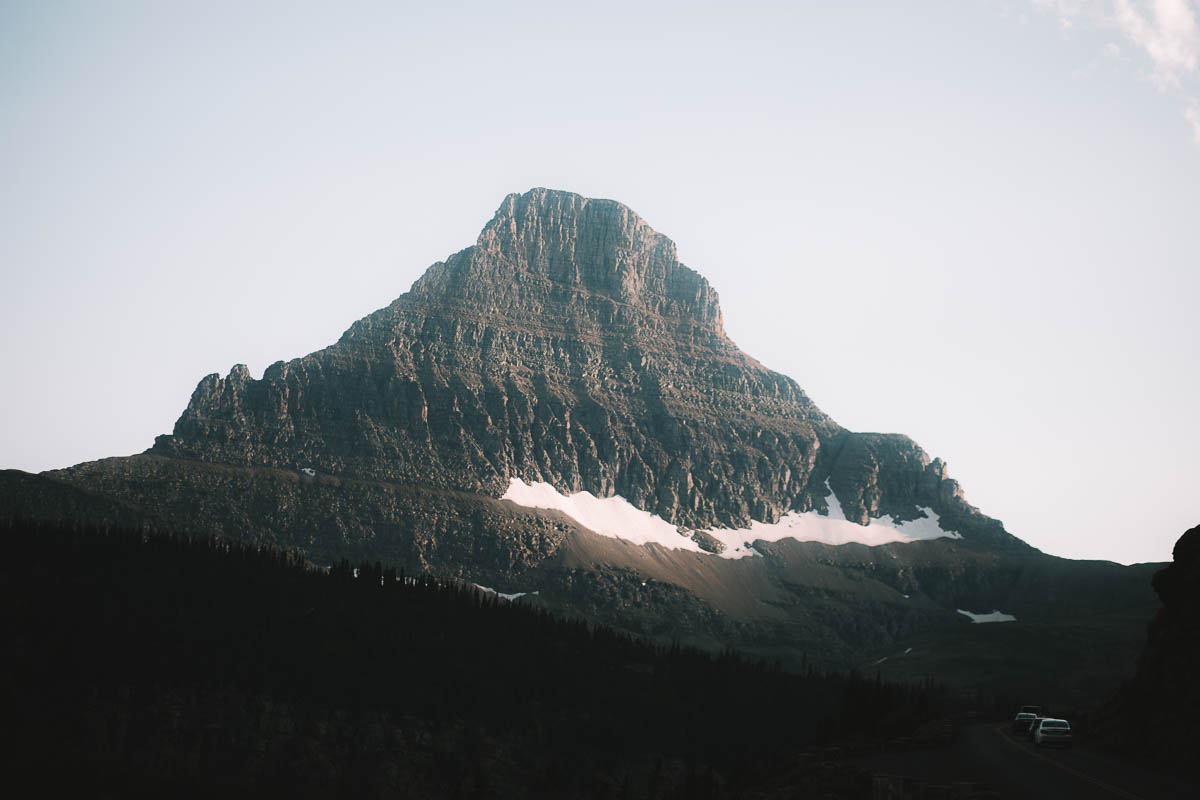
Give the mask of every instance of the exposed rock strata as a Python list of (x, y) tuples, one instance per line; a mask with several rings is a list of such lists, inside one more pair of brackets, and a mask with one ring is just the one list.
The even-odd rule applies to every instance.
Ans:
[(1001, 533), (965, 503), (956, 483), (908, 437), (847, 432), (822, 413), (792, 379), (768, 370), (738, 350), (724, 333), (716, 292), (704, 278), (678, 261), (674, 244), (619, 203), (540, 189), (507, 198), (474, 245), (431, 267), (403, 297), (354, 324), (334, 346), (305, 357), (273, 365), (256, 381), (244, 366), (202, 379), (172, 435), (159, 438), (152, 453), (209, 462), (290, 469), (310, 467), (322, 474), (408, 483), (500, 495), (511, 477), (551, 483), (561, 491), (623, 496), (635, 505), (685, 527), (744, 526), (752, 519), (773, 522), (789, 511), (824, 507), (824, 481), (830, 479), (849, 519), (861, 522), (885, 514), (911, 520), (927, 505), (964, 527)]

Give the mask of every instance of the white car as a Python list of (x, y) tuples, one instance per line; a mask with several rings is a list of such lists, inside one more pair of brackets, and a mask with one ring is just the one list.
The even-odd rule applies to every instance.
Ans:
[(1072, 732), (1070, 724), (1066, 719), (1044, 718), (1038, 720), (1033, 735), (1034, 744), (1040, 746), (1044, 744), (1059, 744), (1070, 747), (1072, 740)]

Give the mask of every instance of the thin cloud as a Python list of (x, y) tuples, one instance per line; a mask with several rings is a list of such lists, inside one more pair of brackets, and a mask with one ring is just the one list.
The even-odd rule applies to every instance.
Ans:
[(1184, 112), (1184, 116), (1191, 126), (1195, 143), (1200, 147), (1200, 100), (1193, 98), (1187, 107)]
[(1031, 0), (1031, 4), (1040, 12), (1054, 14), (1063, 29), (1070, 29), (1080, 22), (1098, 22), (1104, 15), (1103, 3), (1098, 0)]
[(1184, 77), (1194, 75), (1200, 62), (1200, 28), (1197, 24), (1195, 5), (1189, 0), (1155, 0), (1136, 4), (1133, 0), (1114, 0), (1114, 17), (1118, 26), (1133, 43), (1145, 51), (1155, 65), (1154, 77), (1160, 88), (1179, 87)]
[[(1029, 0), (1036, 11), (1054, 15), (1063, 29), (1068, 30), (1084, 25), (1119, 30), (1135, 49), (1149, 59), (1151, 67), (1150, 80), (1159, 91), (1176, 91), (1184, 100), (1184, 118), (1190, 125), (1196, 142), (1200, 146), (1200, 79), (1200, 24), (1197, 19), (1200, 12), (1200, 0)], [(1112, 42), (1105, 44), (1105, 55), (1114, 59), (1121, 54), (1120, 47)], [(1085, 69), (1075, 71), (1076, 76), (1084, 76), (1094, 71), (1099, 61), (1094, 61)]]

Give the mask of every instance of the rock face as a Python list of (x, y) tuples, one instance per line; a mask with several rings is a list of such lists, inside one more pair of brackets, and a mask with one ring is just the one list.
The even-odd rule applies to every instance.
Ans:
[(789, 510), (823, 509), (826, 479), (838, 494), (848, 518), (863, 523), (884, 513), (910, 520), (926, 505), (965, 528), (1003, 536), (999, 527), (974, 513), (946, 472), (907, 437), (849, 433), (820, 411), (793, 380), (768, 370), (738, 350), (724, 333), (717, 294), (704, 278), (678, 261), (675, 246), (622, 204), (537, 188), (507, 197), (474, 245), (431, 267), (406, 296), (354, 324), (335, 345), (306, 357), (272, 365), (258, 381), (242, 366), (203, 378), (171, 435), (158, 438), (153, 454), (218, 463), (291, 469), (309, 467), (322, 474), (418, 484), (499, 496), (512, 477), (551, 483), (560, 491), (622, 496), (639, 507), (685, 527), (743, 526), (753, 519), (772, 523)]

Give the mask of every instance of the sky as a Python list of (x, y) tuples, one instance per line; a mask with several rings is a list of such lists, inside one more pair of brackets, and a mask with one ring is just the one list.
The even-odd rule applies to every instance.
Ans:
[(351, 323), (403, 294), (427, 266), (471, 244), (507, 193), (543, 186), (622, 201), (677, 244), (681, 259), (716, 286), (730, 338), (761, 363), (795, 378), (821, 408), (850, 430), (904, 432), (947, 463), (971, 502), (1037, 548), (1059, 556), (1131, 562), (1169, 560), (1174, 540), (1200, 520), (1200, 424), (1195, 413), (1200, 374), (1200, 0), (953, 0), (922, 2), (633, 3), (89, 2), (0, 0), (0, 467), (37, 471), (143, 450), (172, 428), (200, 377), (246, 362), (253, 373), (332, 344)]

